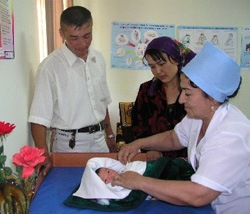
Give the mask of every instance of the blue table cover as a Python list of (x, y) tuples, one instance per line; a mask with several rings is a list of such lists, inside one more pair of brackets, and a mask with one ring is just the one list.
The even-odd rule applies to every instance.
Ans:
[[(89, 214), (93, 213), (98, 214), (107, 214), (108, 212), (86, 209), (81, 209), (67, 206), (63, 204), (64, 201), (80, 183), (82, 175), (84, 168), (78, 167), (54, 167), (50, 172), (40, 187), (34, 199), (31, 204), (30, 210), (30, 214)], [(160, 213), (169, 214), (215, 214), (210, 205), (198, 208), (190, 207), (184, 207), (172, 205), (158, 200), (151, 201), (145, 201), (136, 209), (124, 212), (111, 212), (114, 214), (143, 214), (141, 213), (150, 214)]]

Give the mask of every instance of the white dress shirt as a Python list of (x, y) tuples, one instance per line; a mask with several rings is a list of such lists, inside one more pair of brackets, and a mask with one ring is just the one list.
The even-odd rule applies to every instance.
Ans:
[(106, 80), (106, 66), (105, 61), (101, 53), (93, 49), (89, 49), (88, 57), (86, 62), (75, 55), (63, 43), (63, 46), (49, 55), (40, 65), (37, 73), (36, 82), (36, 86), (34, 96), (28, 121), (46, 126), (61, 129), (77, 129), (99, 123), (105, 119), (107, 107), (111, 102), (110, 95)]

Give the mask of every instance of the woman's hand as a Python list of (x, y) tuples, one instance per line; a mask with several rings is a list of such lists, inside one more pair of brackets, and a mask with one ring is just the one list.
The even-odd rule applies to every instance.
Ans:
[(141, 179), (142, 181), (143, 176), (135, 172), (131, 171), (127, 171), (127, 172), (119, 174), (116, 175), (113, 180), (111, 184), (113, 185), (111, 186), (121, 186), (128, 189), (134, 190), (138, 190)]
[(161, 152), (155, 151), (151, 150), (153, 151), (148, 151), (147, 154), (147, 160), (150, 161), (154, 161), (163, 156)]

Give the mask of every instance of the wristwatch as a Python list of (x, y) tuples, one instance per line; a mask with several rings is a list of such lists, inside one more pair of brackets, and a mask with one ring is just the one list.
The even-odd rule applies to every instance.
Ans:
[(107, 135), (107, 139), (115, 138), (115, 135), (113, 134), (109, 134), (111, 135)]

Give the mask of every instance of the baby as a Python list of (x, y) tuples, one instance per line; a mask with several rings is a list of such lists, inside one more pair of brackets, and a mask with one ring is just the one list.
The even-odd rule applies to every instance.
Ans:
[(142, 161), (136, 161), (128, 163), (125, 165), (117, 160), (110, 158), (99, 157), (97, 158), (91, 158), (87, 163), (82, 177), (80, 186), (76, 192), (72, 195), (79, 197), (87, 199), (122, 199), (128, 196), (131, 190), (124, 188), (120, 186), (112, 186), (111, 183), (115, 175), (119, 173), (123, 173), (127, 171), (134, 171), (142, 175), (146, 169), (146, 162)]
[(114, 177), (116, 176), (114, 175), (120, 174), (117, 171), (107, 168), (102, 167), (98, 169), (97, 168), (96, 172), (99, 177), (106, 183), (104, 184), (108, 184), (112, 182)]

